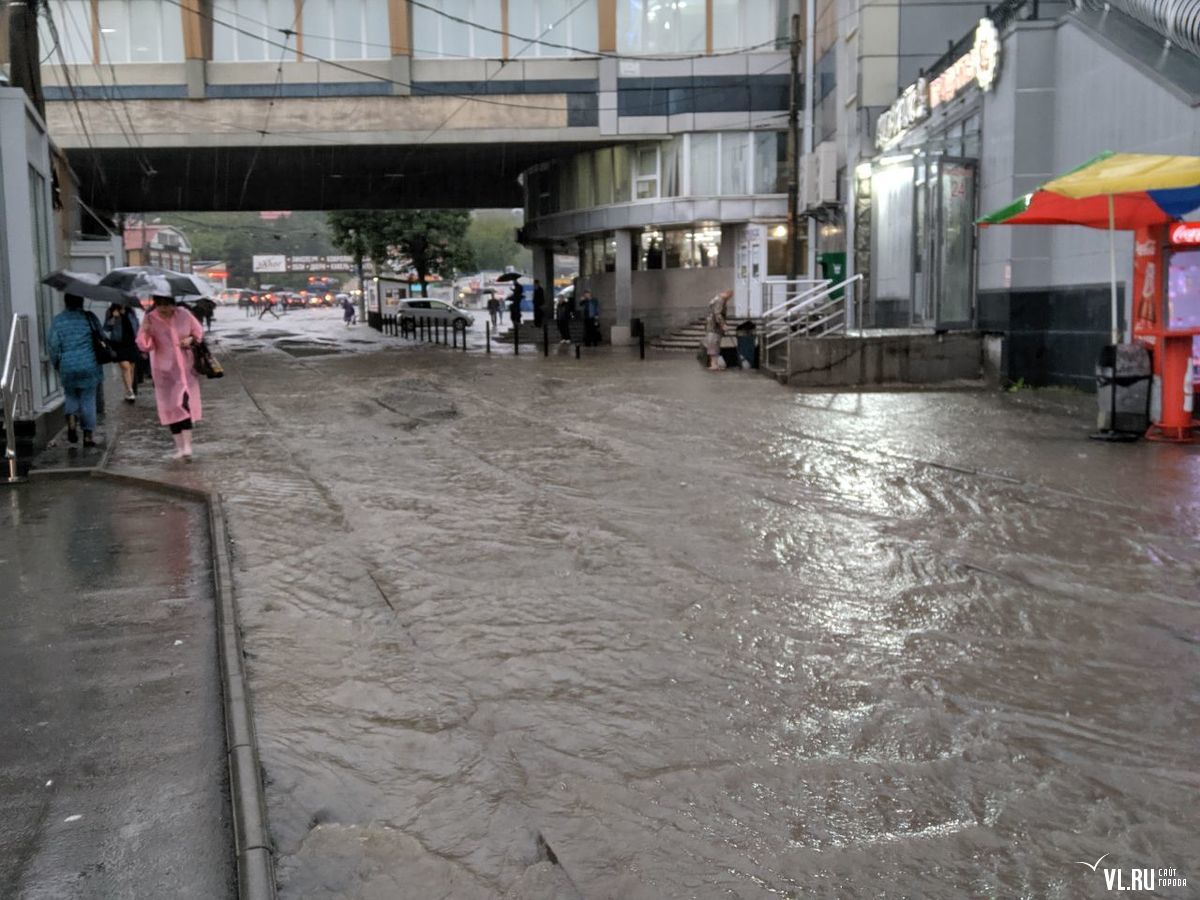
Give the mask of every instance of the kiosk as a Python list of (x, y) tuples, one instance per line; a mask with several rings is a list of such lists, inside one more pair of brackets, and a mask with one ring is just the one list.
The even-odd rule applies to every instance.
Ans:
[(1146, 435), (1147, 439), (1188, 443), (1196, 441), (1200, 420), (1196, 419), (1193, 398), (1197, 370), (1200, 365), (1200, 222), (1179, 222), (1142, 228), (1135, 232), (1133, 311), (1132, 340), (1149, 349), (1152, 359), (1151, 426)]

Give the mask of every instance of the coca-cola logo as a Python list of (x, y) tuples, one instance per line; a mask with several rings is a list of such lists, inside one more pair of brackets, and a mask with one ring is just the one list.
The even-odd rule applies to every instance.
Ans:
[(1187, 222), (1174, 224), (1170, 230), (1170, 239), (1172, 244), (1181, 245), (1200, 245), (1200, 223), (1192, 222)]

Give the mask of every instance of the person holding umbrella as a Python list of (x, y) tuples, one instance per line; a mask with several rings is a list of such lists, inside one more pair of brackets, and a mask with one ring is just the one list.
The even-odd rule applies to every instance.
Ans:
[(54, 318), (47, 341), (50, 359), (60, 376), (63, 388), (68, 443), (73, 444), (78, 440), (78, 428), (83, 427), (83, 447), (96, 447), (94, 439), (97, 418), (96, 399), (102, 371), (96, 355), (94, 336), (99, 333), (99, 322), (93, 314), (84, 310), (84, 297), (68, 293), (64, 295), (65, 310)]
[(108, 310), (104, 327), (105, 334), (114, 350), (125, 391), (125, 402), (134, 403), (136, 399), (135, 376), (135, 367), (141, 356), (136, 341), (139, 326), (135, 315), (130, 307), (119, 303), (113, 303)]
[(201, 419), (201, 400), (198, 377), (193, 365), (193, 354), (189, 351), (194, 344), (203, 340), (204, 332), (198, 320), (188, 310), (178, 307), (168, 288), (153, 296), (154, 307), (146, 316), (136, 339), (138, 348), (149, 353), (158, 415), (161, 424), (166, 425), (172, 433), (176, 448), (173, 458), (190, 462), (192, 458), (192, 432), (194, 423)]

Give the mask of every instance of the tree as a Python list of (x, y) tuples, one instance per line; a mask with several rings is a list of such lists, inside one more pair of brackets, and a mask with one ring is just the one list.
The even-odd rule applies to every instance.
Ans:
[(334, 243), (345, 252), (355, 256), (357, 265), (363, 257), (372, 259), (378, 273), (384, 270), (385, 264), (394, 259), (393, 269), (410, 267), (414, 270), (423, 295), (426, 295), (426, 278), (432, 271), (446, 277), (472, 265), (473, 257), (465, 236), (470, 223), (470, 214), (466, 211), (450, 210), (363, 210), (328, 213), (328, 222)]
[(467, 237), (474, 253), (477, 265), (481, 268), (503, 270), (510, 266), (520, 271), (528, 271), (532, 265), (532, 254), (516, 242), (515, 231), (522, 222), (521, 214), (506, 210), (475, 210), (473, 214)]

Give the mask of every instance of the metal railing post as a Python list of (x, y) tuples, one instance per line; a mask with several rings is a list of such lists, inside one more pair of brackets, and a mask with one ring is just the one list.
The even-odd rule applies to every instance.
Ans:
[(490, 355), (491, 349), (491, 326), (490, 320), (485, 323), (485, 341), (486, 353)]

